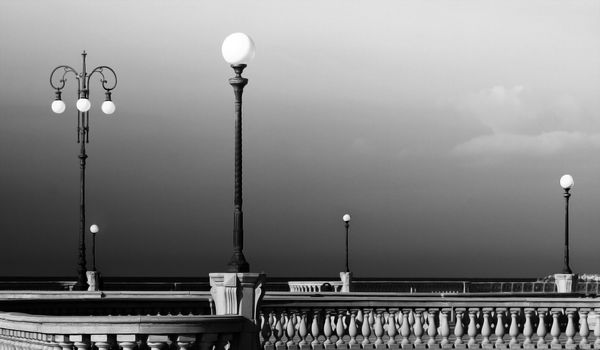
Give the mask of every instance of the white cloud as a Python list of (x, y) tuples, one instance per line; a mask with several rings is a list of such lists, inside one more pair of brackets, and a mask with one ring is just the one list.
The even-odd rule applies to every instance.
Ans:
[(557, 154), (565, 150), (578, 150), (595, 149), (600, 148), (600, 133), (594, 134), (587, 134), (580, 132), (552, 131), (535, 135), (512, 134), (503, 133), (479, 136), (457, 146), (452, 150), (452, 154), (461, 155), (532, 155), (541, 156)]
[(460, 114), (470, 119), (475, 120), (489, 129), (488, 133), (484, 135), (478, 135), (454, 147), (452, 153), (458, 155), (550, 155), (573, 149), (581, 149), (600, 148), (600, 131), (595, 131), (589, 128), (590, 124), (585, 118), (580, 105), (576, 99), (568, 95), (556, 96), (541, 96), (522, 86), (516, 86), (509, 88), (501, 86), (494, 87), (470, 94), (456, 102), (456, 108)]

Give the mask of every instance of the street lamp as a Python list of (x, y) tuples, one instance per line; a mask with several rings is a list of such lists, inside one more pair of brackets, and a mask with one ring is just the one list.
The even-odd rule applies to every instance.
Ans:
[(571, 195), (569, 192), (574, 185), (574, 181), (571, 175), (565, 174), (560, 179), (560, 186), (564, 189), (565, 207), (565, 238), (564, 257), (564, 261), (563, 274), (572, 274), (572, 271), (569, 265), (569, 199)]
[(73, 73), (77, 82), (78, 99), (76, 105), (78, 112), (77, 123), (77, 142), (81, 145), (79, 157), (80, 161), (80, 221), (78, 275), (74, 290), (87, 290), (86, 273), (85, 240), (85, 171), (87, 155), (86, 153), (85, 144), (89, 142), (89, 111), (91, 107), (91, 103), (89, 99), (89, 88), (90, 78), (95, 74), (99, 75), (101, 85), (105, 92), (105, 100), (101, 107), (102, 111), (106, 114), (112, 114), (116, 110), (110, 94), (117, 84), (117, 76), (113, 69), (107, 66), (98, 66), (88, 73), (86, 69), (86, 52), (83, 51), (82, 56), (83, 62), (82, 67), (82, 71), (78, 72), (70, 66), (62, 65), (54, 68), (50, 76), (50, 86), (55, 89), (55, 99), (52, 103), (51, 107), (53, 112), (59, 114), (63, 113), (66, 108), (65, 104), (62, 100), (61, 95), (67, 81), (66, 77), (68, 73)]
[(348, 241), (349, 223), (351, 219), (350, 215), (349, 214), (345, 214), (342, 218), (345, 224), (346, 238), (346, 261), (345, 272), (350, 272), (349, 267), (349, 254)]
[(241, 75), (248, 62), (255, 56), (255, 47), (254, 43), (250, 37), (243, 33), (233, 33), (226, 38), (222, 45), (222, 54), (225, 61), (229, 63), (235, 72), (235, 77), (229, 79), (229, 83), (233, 88), (235, 96), (235, 154), (234, 177), (234, 217), (233, 240), (233, 254), (228, 265), (229, 272), (249, 272), (249, 265), (244, 256), (243, 251), (243, 223), (242, 200), (242, 97), (244, 86), (248, 83), (248, 79), (242, 77)]
[(90, 226), (90, 231), (92, 235), (92, 271), (96, 271), (96, 235), (99, 231), (99, 229), (98, 225), (94, 224)]

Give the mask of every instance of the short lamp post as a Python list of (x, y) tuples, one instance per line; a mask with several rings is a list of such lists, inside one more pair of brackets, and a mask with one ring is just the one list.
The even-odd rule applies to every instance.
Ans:
[(248, 83), (248, 79), (242, 77), (241, 75), (247, 64), (255, 56), (255, 47), (254, 43), (250, 37), (243, 33), (233, 33), (226, 38), (222, 45), (222, 54), (225, 61), (229, 63), (235, 72), (235, 77), (229, 78), (229, 83), (233, 87), (235, 98), (235, 151), (234, 174), (234, 212), (233, 235), (233, 254), (228, 265), (228, 272), (249, 272), (249, 265), (244, 256), (243, 251), (243, 222), (242, 199), (242, 96), (244, 87)]
[(98, 225), (94, 224), (90, 226), (90, 232), (92, 235), (92, 271), (96, 271), (96, 235), (99, 231), (99, 229)]
[(117, 85), (117, 76), (113, 69), (107, 66), (99, 66), (88, 72), (86, 66), (86, 52), (83, 50), (82, 57), (83, 62), (81, 72), (78, 72), (73, 68), (67, 65), (62, 65), (57, 67), (51, 72), (50, 79), (50, 86), (55, 89), (55, 99), (51, 106), (53, 112), (59, 114), (64, 113), (66, 106), (62, 99), (62, 91), (67, 81), (66, 76), (72, 72), (77, 82), (77, 90), (78, 98), (76, 105), (78, 111), (77, 124), (77, 141), (80, 145), (80, 152), (79, 156), (80, 162), (80, 220), (79, 241), (78, 272), (77, 281), (73, 288), (75, 290), (85, 290), (88, 286), (86, 280), (85, 225), (85, 171), (87, 155), (85, 146), (89, 141), (89, 111), (91, 107), (91, 103), (89, 99), (89, 92), (90, 78), (95, 75), (98, 76), (102, 87), (105, 93), (105, 100), (102, 104), (101, 108), (104, 113), (108, 115), (113, 114), (115, 110), (115, 105), (112, 101), (111, 95), (112, 91)]
[(349, 267), (349, 225), (351, 218), (349, 214), (345, 214), (342, 219), (343, 219), (345, 227), (345, 248), (346, 246), (345, 253), (345, 272), (350, 272)]
[(92, 270), (86, 272), (87, 277), (88, 291), (98, 291), (100, 288), (100, 274), (96, 268), (96, 235), (99, 231), (98, 225), (92, 224), (89, 229), (92, 236)]
[(349, 268), (349, 225), (351, 218), (349, 214), (345, 214), (342, 218), (344, 222), (345, 230), (345, 272), (340, 272), (340, 278), (342, 283), (341, 292), (346, 293), (351, 291), (352, 275)]
[(564, 191), (563, 195), (565, 199), (565, 232), (564, 255), (564, 264), (562, 274), (573, 274), (569, 264), (569, 200), (571, 195), (569, 191), (571, 190), (574, 184), (574, 180), (571, 175), (565, 174), (560, 179), (560, 185)]

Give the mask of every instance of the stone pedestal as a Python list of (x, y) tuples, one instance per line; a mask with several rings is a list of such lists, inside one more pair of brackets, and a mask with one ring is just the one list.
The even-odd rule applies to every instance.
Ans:
[(560, 273), (562, 274), (554, 274), (555, 284), (556, 284), (557, 292), (562, 293), (569, 293), (573, 292), (574, 288), (573, 283), (574, 274), (564, 274)]
[(255, 322), (257, 321), (257, 311), (261, 300), (264, 294), (262, 286), (265, 278), (265, 274), (253, 273), (209, 273), (211, 289), (211, 294), (214, 302), (216, 315), (241, 315)]
[(100, 289), (100, 273), (97, 271), (86, 271), (87, 281), (88, 287), (87, 291), (99, 291)]
[(343, 284), (340, 292), (347, 293), (351, 291), (352, 273), (350, 272), (340, 272), (340, 277), (341, 281)]

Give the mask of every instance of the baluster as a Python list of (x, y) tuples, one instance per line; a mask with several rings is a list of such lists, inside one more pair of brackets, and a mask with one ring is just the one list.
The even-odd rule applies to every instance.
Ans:
[(574, 319), (574, 314), (577, 310), (574, 308), (568, 308), (564, 311), (566, 311), (567, 317), (567, 324), (565, 332), (565, 334), (567, 338), (565, 343), (565, 347), (566, 349), (570, 349), (575, 348), (575, 344), (573, 338), (576, 332), (575, 330)]
[(265, 316), (264, 312), (261, 312), (260, 316), (262, 321), (261, 326), (261, 333), (263, 340), (263, 349), (271, 348), (273, 344), (271, 343), (270, 339), (271, 333), (272, 335), (271, 327), (272, 327), (270, 323), (272, 315), (270, 313)]
[(178, 336), (177, 335), (176, 341), (179, 348), (179, 350), (189, 350), (194, 342), (196, 341), (196, 339), (195, 335), (191, 334), (183, 334)]
[(338, 315), (336, 325), (336, 333), (337, 337), (336, 346), (339, 348), (345, 348), (345, 341), (343, 340), (344, 332), (345, 334), (344, 321), (343, 323), (344, 318), (345, 310), (338, 310)]
[[(101, 335), (91, 335), (91, 343), (92, 341), (97, 350), (108, 350), (110, 346), (108, 342), (108, 337), (105, 333)], [(84, 350), (86, 349), (82, 349), (80, 350)]]
[(313, 349), (320, 347), (321, 344), (318, 339), (320, 330), (319, 327), (319, 323), (318, 321), (320, 312), (318, 309), (314, 309), (316, 310), (313, 310), (313, 317), (311, 327), (311, 335), (313, 339), (311, 343)]
[(121, 348), (124, 350), (132, 350), (136, 349), (137, 345), (136, 343), (137, 339), (136, 335), (134, 334), (119, 334), (116, 336), (116, 340), (118, 344), (119, 348)]
[(369, 337), (371, 333), (371, 328), (369, 320), (370, 320), (370, 314), (371, 314), (370, 310), (366, 309), (364, 311), (364, 319), (362, 323), (361, 332), (363, 339), (362, 344), (364, 349), (370, 348), (372, 347), (370, 342)]
[[(359, 349), (360, 347), (359, 343), (357, 342), (356, 337), (358, 334), (358, 327), (356, 321), (357, 323), (358, 316), (359, 316), (363, 315), (362, 314), (360, 310), (352, 309), (354, 310), (351, 310), (350, 322), (348, 326), (348, 333), (350, 337), (350, 339), (348, 343), (350, 349), (354, 349), (355, 348)], [(357, 315), (357, 310), (359, 314), (360, 315)]]
[(309, 343), (306, 339), (308, 335), (308, 331), (307, 318), (306, 311), (302, 311), (300, 320), (299, 321), (298, 329), (298, 333), (301, 339), (299, 343), (300, 350), (301, 349), (308, 349), (310, 348)]
[[(90, 348), (89, 343), (89, 338), (84, 339), (84, 335), (69, 335), (69, 340), (73, 342), (74, 347), (78, 350), (87, 350)], [(105, 349), (100, 349), (103, 350)]]
[(511, 317), (511, 322), (509, 332), (509, 334), (511, 338), (509, 343), (509, 347), (511, 348), (516, 347), (520, 347), (519, 346), (517, 338), (519, 334), (518, 320), (517, 317), (520, 310), (521, 309), (512, 308), (510, 309)]
[(579, 342), (579, 347), (582, 349), (589, 349), (590, 345), (587, 338), (588, 338), (589, 334), (589, 327), (587, 317), (590, 310), (589, 308), (582, 308), (579, 310), (580, 322), (580, 328), (579, 333), (581, 337), (580, 344)]
[(469, 348), (473, 348), (478, 347), (476, 342), (477, 330), (477, 326), (476, 315), (479, 310), (477, 309), (479, 308), (469, 308), (469, 318), (468, 333), (469, 339), (468, 344), (467, 344)]
[(600, 349), (600, 308), (595, 308), (594, 310), (596, 318), (596, 323), (594, 329), (595, 340), (594, 345), (594, 349)]
[(451, 311), (451, 309), (445, 308), (441, 309), (440, 316), (440, 334), (442, 338), (440, 344), (441, 347), (444, 348), (451, 347), (449, 343), (448, 336), (449, 338), (450, 333), (450, 329), (448, 319), (449, 314)]
[(333, 335), (333, 331), (331, 323), (331, 319), (330, 310), (327, 310), (326, 313), (324, 327), (324, 334), (326, 338), (324, 343), (323, 343), (326, 349), (331, 345), (334, 343), (331, 340), (331, 336)]
[(455, 308), (456, 317), (456, 321), (454, 330), (454, 334), (456, 338), (455, 342), (454, 343), (455, 348), (460, 348), (464, 347), (462, 338), (464, 335), (464, 327), (462, 319), (463, 319), (464, 313), (467, 310), (464, 308), (457, 308), (456, 310)]
[(147, 344), (150, 348), (152, 350), (159, 350), (166, 349), (167, 347), (167, 341), (169, 341), (168, 336), (164, 335), (149, 335), (147, 340)]
[(298, 348), (298, 344), (294, 342), (294, 337), (296, 334), (296, 328), (294, 323), (295, 317), (296, 319), (296, 314), (294, 311), (290, 311), (290, 314), (286, 321), (286, 330), (287, 342), (286, 344), (288, 349), (296, 349)]
[(282, 339), (283, 337), (283, 322), (285, 315), (285, 311), (281, 313), (280, 317), (275, 317), (275, 325), (273, 329), (273, 333), (275, 337), (275, 348), (277, 349), (281, 348), (285, 348), (285, 344)]
[(436, 337), (437, 330), (435, 322), (435, 318), (438, 312), (438, 309), (434, 308), (430, 308), (428, 311), (427, 321), (428, 325), (427, 329), (427, 333), (429, 337), (427, 344), (429, 348), (431, 348), (435, 346), (435, 335)]
[(552, 308), (551, 311), (553, 319), (553, 321), (551, 329), (551, 337), (552, 335), (551, 347), (556, 347), (560, 346), (559, 337), (561, 333), (559, 322), (559, 316), (562, 311), (562, 309), (556, 308)]
[(533, 348), (533, 343), (532, 345), (531, 337), (533, 334), (533, 327), (531, 318), (534, 310), (533, 308), (526, 308), (524, 309), (525, 317), (525, 323), (523, 327), (523, 336), (524, 334), (523, 348)]
[(388, 348), (392, 349), (393, 348), (398, 348), (397, 343), (395, 339), (397, 332), (395, 316), (396, 312), (398, 312), (398, 309), (389, 308), (388, 324), (388, 328), (387, 331), (389, 338), (387, 344), (388, 344)]
[(410, 329), (409, 319), (409, 315), (411, 311), (410, 309), (402, 309), (402, 323), (400, 329), (400, 333), (402, 337), (401, 344), (402, 348), (408, 347), (409, 343)]
[(496, 339), (495, 344), (496, 348), (505, 348), (505, 345), (503, 337), (504, 337), (505, 333), (504, 316), (506, 312), (506, 308), (497, 308), (496, 311), (496, 316), (497, 320), (495, 330)]
[(483, 308), (482, 312), (483, 314), (483, 324), (481, 330), (481, 334), (483, 338), (481, 344), (482, 348), (491, 348), (492, 346), (490, 342), (489, 338), (491, 334), (491, 326), (489, 320), (490, 314), (493, 309), (489, 308)]
[(419, 347), (420, 348), (424, 348), (422, 341), (422, 337), (424, 332), (421, 316), (422, 318), (422, 312), (426, 310), (422, 309), (415, 309), (414, 322), (413, 329), (413, 333), (415, 336), (414, 344), (415, 348)]
[(382, 314), (383, 310), (381, 309), (377, 309), (376, 312), (374, 327), (374, 331), (376, 338), (375, 342), (374, 344), (376, 349), (382, 345), (385, 347), (384, 343), (383, 345), (382, 337), (384, 333), (382, 322)]
[[(54, 339), (62, 349), (63, 350), (73, 350), (73, 343), (70, 341), (68, 336), (61, 335), (57, 335)], [(596, 338), (598, 335), (598, 333), (596, 333)], [(9, 334), (8, 334), (6, 335), (11, 335)]]
[(538, 311), (538, 325), (536, 333), (538, 337), (537, 346), (538, 350), (540, 348), (544, 348), (544, 349), (548, 347), (545, 341), (545, 337), (547, 333), (547, 331), (545, 319), (548, 309), (546, 308), (539, 308)]

